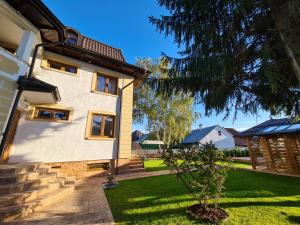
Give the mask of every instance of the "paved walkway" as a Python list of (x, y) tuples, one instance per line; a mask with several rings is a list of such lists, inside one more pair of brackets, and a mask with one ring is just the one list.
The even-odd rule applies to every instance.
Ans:
[(101, 184), (105, 179), (97, 177), (84, 180), (79, 182), (76, 186), (73, 194), (69, 196), (62, 201), (54, 205), (50, 206), (46, 210), (39, 211), (33, 214), (23, 218), (19, 221), (5, 223), (5, 225), (74, 225), (83, 225), (96, 224), (103, 225), (114, 224), (114, 220), (108, 203), (104, 192), (102, 188)]
[(160, 170), (162, 171), (147, 172), (131, 173), (123, 174), (115, 176), (115, 180), (117, 181), (133, 179), (147, 177), (163, 175), (170, 174), (170, 170)]
[[(103, 189), (101, 184), (107, 179), (104, 177), (93, 177), (77, 182), (74, 193), (66, 198), (61, 202), (50, 206), (43, 210), (25, 217), (18, 221), (3, 223), (6, 225), (76, 225), (93, 225), (97, 224), (102, 225), (114, 224), (114, 220)], [(116, 181), (146, 177), (163, 175), (171, 173), (167, 170), (162, 171), (133, 173), (118, 175), (115, 178)]]

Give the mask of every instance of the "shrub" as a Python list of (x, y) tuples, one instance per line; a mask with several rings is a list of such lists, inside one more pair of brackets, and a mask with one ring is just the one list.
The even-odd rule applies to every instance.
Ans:
[(205, 209), (209, 209), (209, 200), (212, 200), (216, 209), (218, 206), (219, 202), (224, 185), (227, 170), (229, 169), (229, 160), (222, 151), (218, 151), (212, 144), (206, 144), (199, 147), (198, 145), (193, 145), (185, 148), (181, 148), (175, 152), (170, 149), (166, 150), (163, 156), (164, 162), (172, 171), (176, 171), (176, 176), (184, 185), (190, 193)]

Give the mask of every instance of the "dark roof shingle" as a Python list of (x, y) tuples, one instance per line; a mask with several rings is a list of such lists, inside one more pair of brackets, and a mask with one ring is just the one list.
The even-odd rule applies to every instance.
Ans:
[[(262, 123), (255, 126), (244, 131), (239, 133), (239, 136), (244, 136), (242, 137), (251, 136), (255, 136), (262, 135), (262, 131), (267, 128), (269, 127), (273, 127), (286, 125), (299, 124), (300, 122), (298, 122), (294, 123), (292, 119), (288, 118), (285, 118), (281, 119), (274, 119), (268, 120)], [(284, 133), (286, 131), (281, 130), (280, 133)], [(290, 130), (294, 132), (296, 131), (294, 130)], [(276, 131), (271, 132), (274, 133), (276, 133)], [(300, 129), (299, 130), (300, 132)]]
[(125, 59), (122, 53), (121, 49), (118, 49), (102, 43), (100, 42), (84, 36), (81, 36), (81, 47), (90, 51), (96, 52), (97, 53), (111, 58), (122, 62), (125, 62)]

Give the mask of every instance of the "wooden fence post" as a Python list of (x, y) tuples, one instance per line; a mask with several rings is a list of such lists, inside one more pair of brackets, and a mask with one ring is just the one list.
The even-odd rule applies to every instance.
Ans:
[(293, 148), (297, 149), (296, 143), (292, 142), (294, 141), (286, 135), (283, 136), (285, 146), (285, 150), (290, 164), (291, 165), (292, 173), (296, 174), (300, 174), (300, 170), (298, 165), (297, 160), (293, 152)]
[(252, 169), (255, 170), (256, 170), (256, 163), (257, 159), (256, 156), (256, 152), (253, 151), (252, 147), (251, 143), (252, 144), (251, 138), (249, 137), (248, 136), (246, 140), (247, 142), (248, 148), (251, 162), (252, 166)]
[(266, 137), (261, 137), (260, 140), (260, 144), (261, 144), (264, 157), (267, 162), (267, 167), (271, 167), (269, 168), (267, 169), (272, 169), (274, 170), (275, 168), (273, 155), (269, 145), (268, 141)]

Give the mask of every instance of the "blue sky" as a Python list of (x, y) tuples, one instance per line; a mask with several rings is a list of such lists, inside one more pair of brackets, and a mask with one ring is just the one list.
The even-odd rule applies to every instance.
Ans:
[[(111, 0), (107, 1), (91, 0), (78, 0), (74, 1), (68, 0), (61, 1), (47, 0), (43, 1), (66, 26), (70, 26), (80, 31), (84, 35), (112, 46), (118, 48), (122, 49), (127, 62), (134, 64), (137, 58), (144, 57), (158, 58), (162, 51), (171, 56), (177, 56), (177, 47), (173, 42), (172, 38), (167, 38), (162, 34), (156, 32), (155, 27), (148, 22), (148, 17), (152, 15), (157, 17), (167, 13), (164, 9), (158, 6), (156, 0)], [(192, 127), (197, 128), (200, 123), (206, 126), (218, 124), (225, 127), (233, 127), (239, 130), (243, 130), (269, 119), (269, 114), (266, 112), (260, 112), (258, 116), (247, 116), (242, 114), (238, 114), (238, 118), (233, 122), (232, 116), (223, 122), (224, 115), (206, 117), (202, 116)], [(145, 132), (144, 124), (139, 125), (133, 125), (133, 130), (138, 129)], [(197, 105), (194, 109), (204, 115), (203, 106)]]

